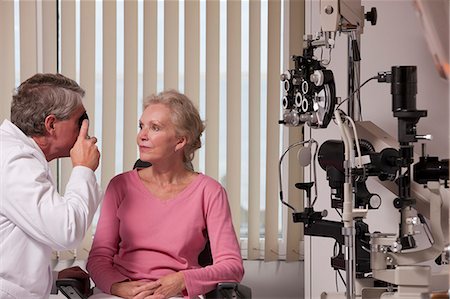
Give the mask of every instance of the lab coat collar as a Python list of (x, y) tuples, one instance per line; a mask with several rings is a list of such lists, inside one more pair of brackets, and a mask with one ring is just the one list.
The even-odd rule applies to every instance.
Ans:
[(42, 150), (34, 140), (34, 139), (24, 134), (17, 126), (7, 119), (5, 119), (0, 127), (0, 131), (1, 130), (5, 132), (9, 135), (13, 135), (16, 139), (17, 138), (25, 144), (36, 149), (36, 150), (43, 156), (39, 158), (43, 158), (45, 162), (47, 160), (46, 159), (45, 155)]

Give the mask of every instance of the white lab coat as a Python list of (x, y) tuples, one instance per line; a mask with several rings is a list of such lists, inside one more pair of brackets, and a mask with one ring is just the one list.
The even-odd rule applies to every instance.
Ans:
[(86, 231), (91, 223), (93, 216), (102, 198), (101, 191), (93, 171), (81, 165), (73, 168), (64, 196), (59, 195), (44, 154), (32, 138), (28, 137), (10, 121), (5, 120), (0, 127), (0, 282), (0, 299), (15, 298), (21, 299), (48, 298), (50, 293), (52, 282), (52, 273), (50, 264), (52, 250), (63, 250), (76, 247), (83, 239)]

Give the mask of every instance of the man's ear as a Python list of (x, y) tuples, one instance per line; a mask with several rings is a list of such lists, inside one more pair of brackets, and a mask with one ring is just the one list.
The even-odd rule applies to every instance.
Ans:
[(45, 133), (51, 135), (53, 135), (55, 132), (55, 125), (56, 119), (55, 115), (48, 115), (45, 119), (44, 123), (45, 129)]

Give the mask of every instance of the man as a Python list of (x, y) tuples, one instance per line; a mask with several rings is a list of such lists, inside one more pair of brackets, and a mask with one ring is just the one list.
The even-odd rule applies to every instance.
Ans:
[[(76, 82), (59, 74), (37, 74), (22, 83), (17, 89), (13, 97), (11, 107), (11, 121), (4, 120), (0, 128), (0, 298), (49, 298), (52, 282), (52, 270), (50, 264), (52, 250), (64, 250), (75, 247), (84, 237), (102, 197), (94, 172), (98, 166), (100, 154), (96, 145), (96, 137), (88, 137), (88, 124), (87, 115), (81, 101), (84, 91)], [(48, 163), (53, 159), (70, 156), (73, 168), (64, 196), (58, 194)]]

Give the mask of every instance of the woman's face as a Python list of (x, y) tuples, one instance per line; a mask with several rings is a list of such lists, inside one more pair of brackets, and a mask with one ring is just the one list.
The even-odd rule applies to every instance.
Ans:
[(183, 138), (178, 137), (176, 133), (175, 127), (171, 120), (171, 111), (165, 104), (150, 104), (144, 111), (140, 119), (139, 124), (140, 130), (137, 136), (137, 143), (139, 147), (140, 157), (141, 160), (151, 162), (153, 163), (159, 160), (167, 158), (173, 159), (174, 153), (181, 149), (184, 145)]

